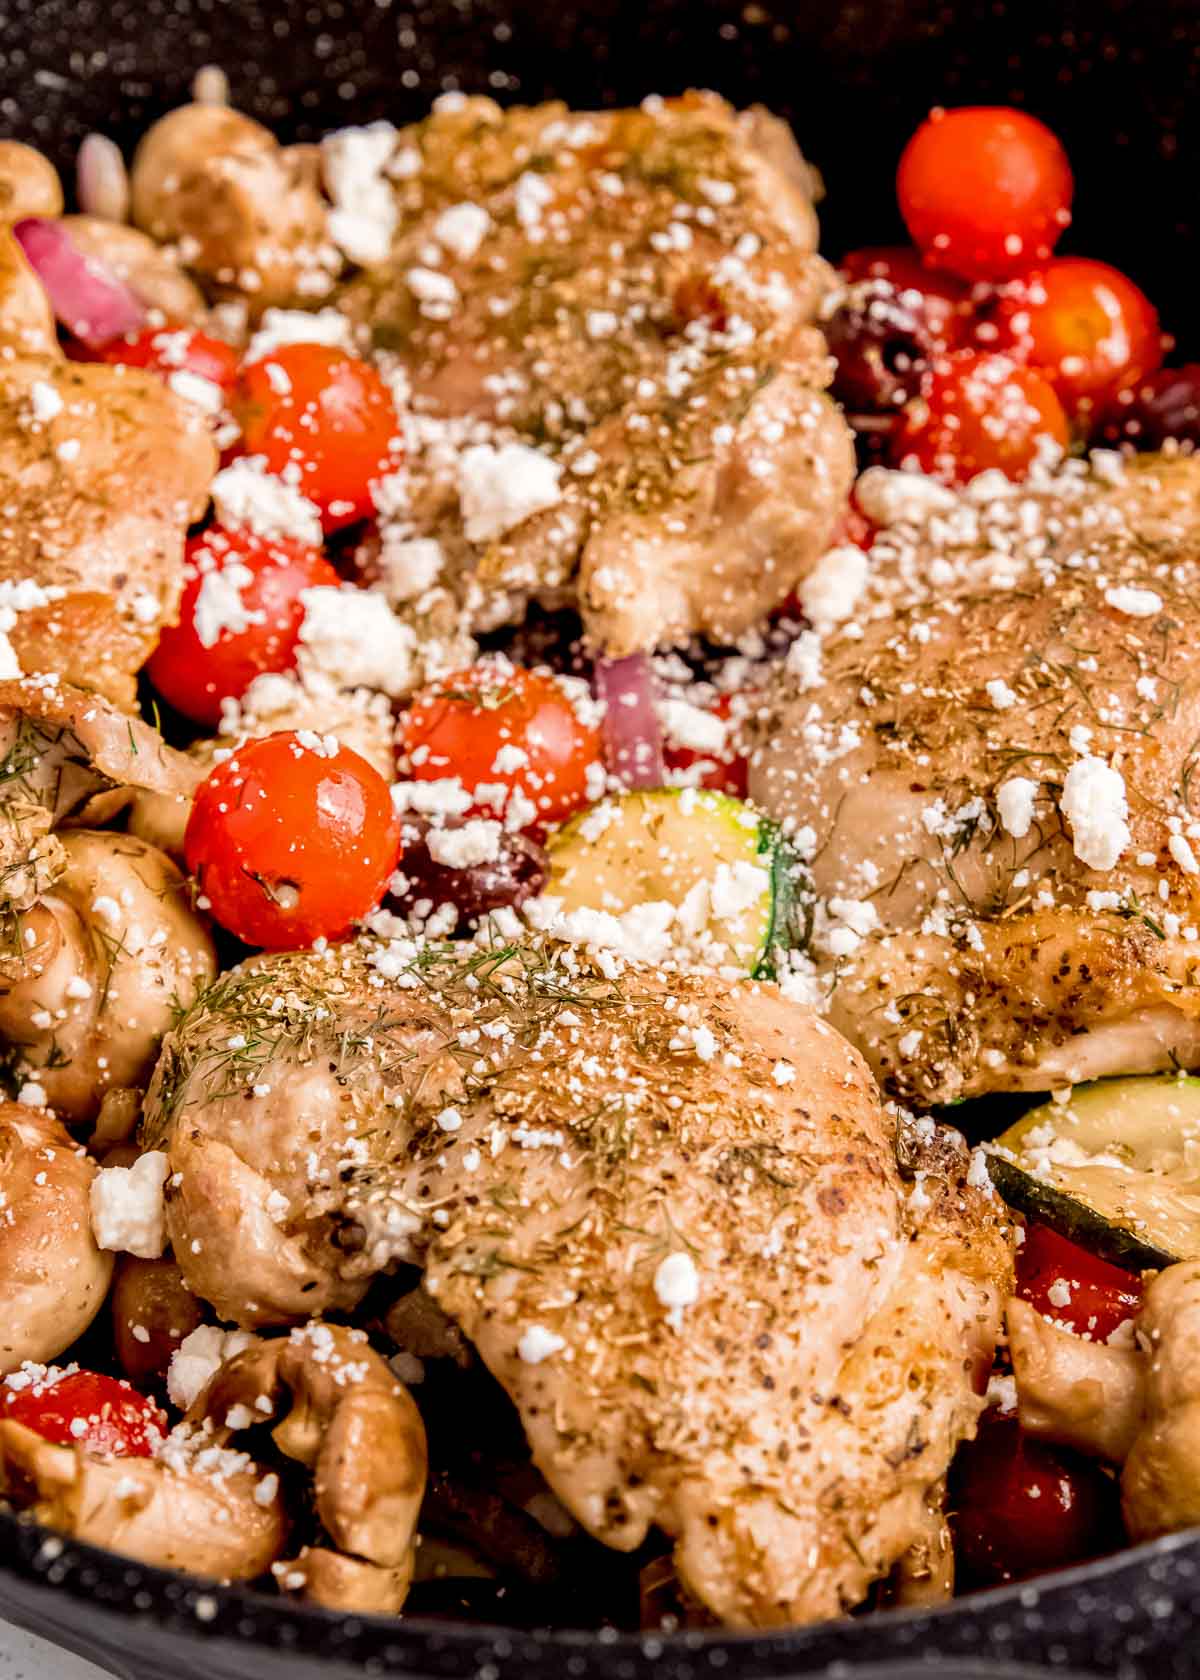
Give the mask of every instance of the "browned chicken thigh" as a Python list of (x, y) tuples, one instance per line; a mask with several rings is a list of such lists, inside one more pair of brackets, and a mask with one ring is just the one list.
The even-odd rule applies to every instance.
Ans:
[(395, 940), (263, 960), (216, 981), (169, 1038), (146, 1105), (145, 1145), (169, 1152), (168, 1230), (187, 1281), (225, 1317), (256, 1327), (354, 1306), (373, 1276), (399, 1259), (423, 1264), (427, 1290), (470, 1338), (519, 1408), (538, 1467), (577, 1520), (610, 1545), (631, 1551), (655, 1524), (674, 1538), (685, 1587), (730, 1625), (776, 1625), (838, 1613), (928, 1540), (930, 1513), (956, 1441), (972, 1433), (980, 1404), (971, 1379), (990, 1359), (1011, 1267), (1004, 1215), (964, 1150), (930, 1124), (907, 1134), (901, 1173), (894, 1117), (883, 1109), (862, 1062), (833, 1029), (766, 986), (599, 966), (570, 947), (544, 944), (472, 952)]

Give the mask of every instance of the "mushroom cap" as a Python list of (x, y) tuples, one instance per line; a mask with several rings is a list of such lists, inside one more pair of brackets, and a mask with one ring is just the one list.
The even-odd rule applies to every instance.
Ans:
[(113, 1257), (97, 1248), (92, 1232), (88, 1198), (97, 1167), (49, 1112), (13, 1102), (0, 1105), (0, 1203), (7, 1215), (0, 1223), (0, 1375), (16, 1369), (25, 1361), (44, 1363), (54, 1360), (88, 1327), (103, 1305), (113, 1268)]
[(0, 140), (0, 221), (13, 222), (26, 217), (61, 217), (64, 201), (60, 179), (52, 163), (36, 149), (14, 140)]

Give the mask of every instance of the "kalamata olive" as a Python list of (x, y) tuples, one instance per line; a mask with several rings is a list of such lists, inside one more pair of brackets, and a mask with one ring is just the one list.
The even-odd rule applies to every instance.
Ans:
[(172, 1357), (184, 1338), (199, 1326), (204, 1317), (201, 1301), (187, 1289), (179, 1268), (171, 1257), (147, 1260), (124, 1254), (119, 1261), (110, 1298), (115, 1351), (124, 1374), (137, 1386), (146, 1388), (162, 1381)]
[(919, 393), (922, 381), (934, 358), (961, 343), (969, 309), (967, 289), (954, 281), (928, 272), (913, 252), (883, 248), (850, 252), (841, 265), (848, 282), (845, 298), (824, 326), (830, 351), (838, 363), (832, 391), (850, 412), (880, 413), (895, 409)]
[[(495, 859), (457, 866), (436, 859), (430, 849), (431, 825), (422, 819), (407, 819), (403, 826), (399, 875), (403, 881), (402, 891), (389, 895), (387, 907), (406, 915), (423, 904), (432, 909), (447, 903), (454, 905), (463, 921), (475, 923), (501, 907), (516, 908), (541, 890), (548, 876), (548, 862), (543, 848), (525, 835), (499, 832)], [(436, 831), (441, 835), (452, 836), (466, 825), (457, 824)], [(445, 844), (434, 840), (435, 849)], [(444, 849), (453, 851), (453, 841)]]
[(1200, 362), (1173, 368), (1163, 368), (1145, 378), (1133, 389), (1124, 393), (1108, 408), (1099, 425), (1097, 441), (1132, 444), (1137, 450), (1157, 450), (1168, 440), (1200, 446)]
[(1016, 1581), (1100, 1555), (1122, 1544), (1117, 1484), (1095, 1461), (1026, 1436), (1015, 1418), (994, 1411), (983, 1414), (977, 1439), (960, 1447), (950, 1477), (950, 1506), (959, 1578), (964, 1587), (979, 1587)]

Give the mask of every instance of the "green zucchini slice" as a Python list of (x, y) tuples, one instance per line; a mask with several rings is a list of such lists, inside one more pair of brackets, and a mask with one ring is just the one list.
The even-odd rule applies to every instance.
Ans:
[(1137, 1269), (1159, 1268), (1179, 1260), (1200, 1258), (1200, 1078), (1167, 1075), (1111, 1079), (1077, 1087), (1065, 1103), (1050, 1102), (1029, 1111), (988, 1147), (988, 1165), (995, 1187), (1009, 1204), (1105, 1259)]
[(707, 945), (720, 961), (761, 979), (773, 977), (775, 953), (803, 943), (804, 913), (797, 896), (802, 864), (778, 827), (741, 800), (708, 790), (664, 788), (635, 791), (602, 801), (567, 824), (547, 846), (552, 870), (544, 893), (561, 901), (564, 912), (590, 908), (620, 917), (641, 907), (670, 905), (678, 918), (680, 936), (699, 950)]

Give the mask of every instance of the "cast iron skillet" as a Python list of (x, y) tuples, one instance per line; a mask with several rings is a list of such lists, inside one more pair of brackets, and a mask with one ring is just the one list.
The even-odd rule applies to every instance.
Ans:
[[(823, 216), (827, 251), (898, 237), (891, 169), (905, 137), (932, 103), (1020, 102), (1050, 121), (1069, 146), (1080, 184), (1069, 247), (1119, 263), (1150, 292), (1185, 352), (1200, 342), (1191, 320), (1196, 298), (1200, 11), (1193, 0), (690, 0), (370, 0), (5, 0), (0, 12), (0, 132), (38, 144), (68, 171), (79, 138), (95, 127), (129, 145), (160, 112), (183, 100), (194, 68), (213, 60), (229, 71), (235, 103), (293, 138), (381, 115), (402, 123), (422, 114), (435, 94), (453, 87), (528, 102), (558, 96), (578, 106), (634, 102), (647, 92), (713, 86), (740, 105), (758, 99), (789, 119), (830, 188)], [(992, 1592), (934, 1612), (885, 1614), (771, 1636), (662, 1638), (569, 1633), (538, 1635), (463, 1624), (339, 1617), (238, 1589), (217, 1589), (60, 1540), (0, 1512), (0, 1613), (138, 1680), (348, 1680), (365, 1672), (482, 1680), (774, 1680), (814, 1671), (895, 1680), (930, 1674), (1010, 1680), (1045, 1672), (1187, 1679), (1200, 1668), (1200, 1538), (1180, 1535), (1029, 1586)]]

